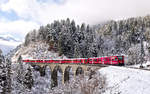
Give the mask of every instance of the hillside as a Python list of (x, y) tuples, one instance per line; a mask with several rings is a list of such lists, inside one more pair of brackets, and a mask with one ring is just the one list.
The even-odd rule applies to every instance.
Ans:
[(52, 52), (58, 53), (59, 56), (63, 55), (67, 57), (68, 58), (77, 58), (98, 57), (103, 56), (120, 55), (124, 55), (128, 57), (129, 57), (128, 64), (135, 64), (139, 63), (142, 58), (140, 58), (141, 54), (145, 57), (149, 57), (150, 47), (150, 40), (149, 35), (150, 31), (150, 16), (146, 16), (144, 17), (130, 18), (125, 20), (115, 21), (109, 21), (103, 24), (91, 26), (85, 24), (81, 24), (81, 26), (77, 25), (76, 25), (74, 20), (70, 21), (70, 19), (58, 21), (54, 21), (54, 23), (48, 24), (45, 26), (41, 26), (38, 30), (34, 30), (30, 32), (26, 35), (25, 41), (23, 46), (27, 48), (28, 46), (29, 45), (34, 43), (43, 42), (47, 44), (48, 46), (47, 50), (50, 51), (54, 51)]

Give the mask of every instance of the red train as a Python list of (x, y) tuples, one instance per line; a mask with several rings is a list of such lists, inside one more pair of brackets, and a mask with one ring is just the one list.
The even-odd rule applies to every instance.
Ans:
[(30, 63), (62, 63), (60, 64), (68, 63), (83, 64), (103, 64), (114, 65), (118, 65), (123, 66), (124, 64), (124, 56), (111, 56), (107, 57), (101, 57), (89, 58), (85, 58), (71, 59), (66, 59), (52, 60), (23, 60), (23, 62)]

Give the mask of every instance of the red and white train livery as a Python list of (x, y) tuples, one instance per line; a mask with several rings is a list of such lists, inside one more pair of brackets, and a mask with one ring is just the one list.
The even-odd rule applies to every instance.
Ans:
[(124, 65), (124, 56), (110, 56), (106, 57), (100, 57), (88, 58), (84, 58), (70, 59), (58, 59), (48, 60), (50, 59), (37, 60), (33, 59), (31, 60), (25, 59), (27, 60), (23, 60), (23, 62), (30, 63), (54, 63), (67, 64), (71, 63), (78, 64), (101, 64), (116, 65)]

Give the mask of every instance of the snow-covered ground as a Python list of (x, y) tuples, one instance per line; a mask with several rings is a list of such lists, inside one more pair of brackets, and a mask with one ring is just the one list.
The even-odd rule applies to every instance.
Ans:
[(150, 71), (142, 70), (138, 69), (134, 69), (121, 67), (112, 66), (110, 67), (106, 67), (99, 70), (99, 72), (105, 75), (106, 75), (107, 83), (107, 89), (105, 94), (150, 94), (149, 89), (150, 91)]

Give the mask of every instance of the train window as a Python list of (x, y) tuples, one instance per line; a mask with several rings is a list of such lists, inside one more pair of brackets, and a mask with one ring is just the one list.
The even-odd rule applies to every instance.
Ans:
[(95, 62), (97, 62), (97, 59), (94, 59)]
[(122, 56), (118, 56), (118, 60), (122, 60), (123, 59)]
[(115, 61), (115, 59), (112, 59), (112, 61)]
[(91, 61), (92, 61), (92, 59), (88, 60)]
[(89, 60), (85, 59), (85, 63), (86, 62)]

